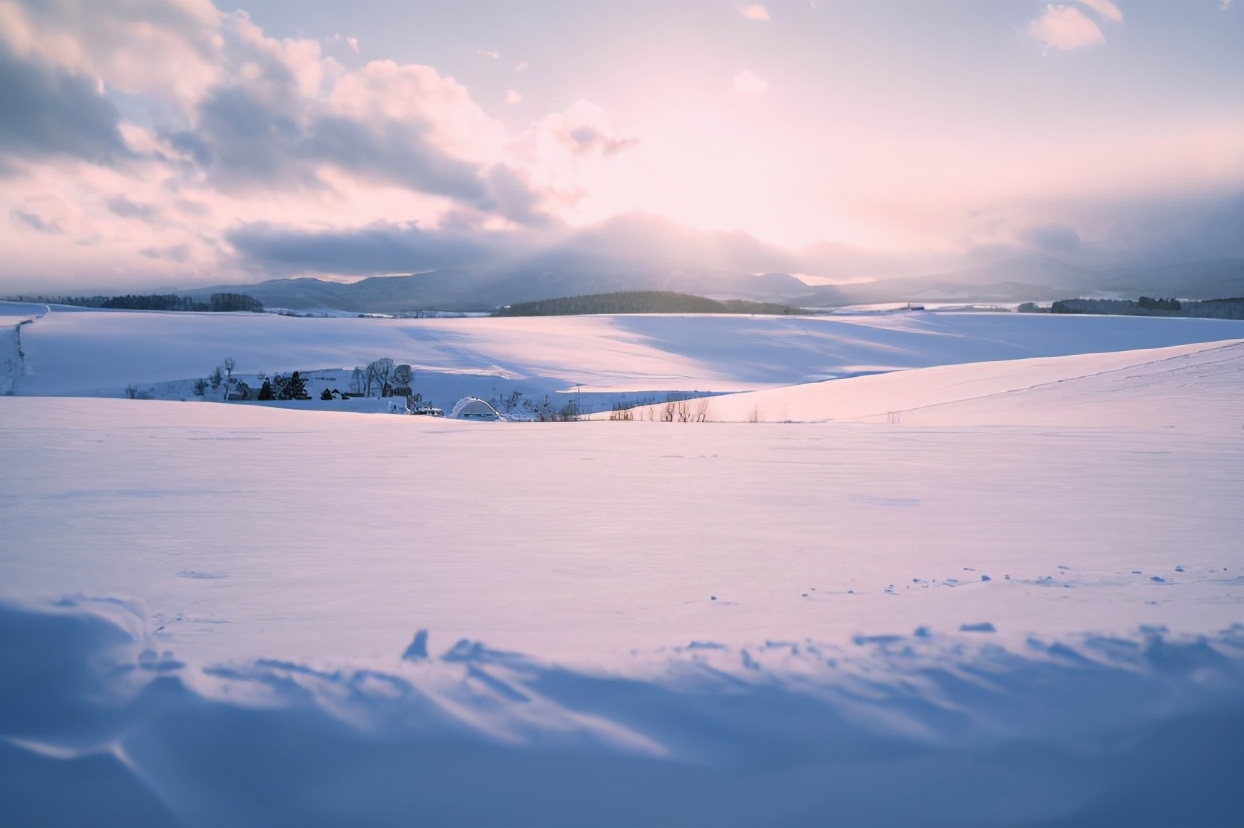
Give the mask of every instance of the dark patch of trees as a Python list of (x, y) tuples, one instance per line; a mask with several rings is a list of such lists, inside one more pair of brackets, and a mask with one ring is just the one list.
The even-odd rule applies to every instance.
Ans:
[[(305, 387), (305, 382), (298, 371), (294, 371), (288, 375), (277, 373), (265, 379), (260, 391), (258, 399), (263, 400), (271, 399), (284, 400), (307, 400), (311, 398)], [(265, 397), (265, 392), (269, 395)]]
[(630, 291), (577, 296), (508, 305), (497, 312), (498, 316), (541, 316), (598, 314), (668, 313), (700, 313), (788, 315), (796, 311), (785, 305), (737, 300), (718, 301), (688, 294), (654, 291)]
[(67, 305), (79, 307), (132, 310), (161, 311), (229, 312), (247, 311), (260, 312), (264, 309), (262, 303), (253, 297), (245, 294), (223, 292), (211, 294), (207, 302), (176, 294), (154, 294), (142, 295), (130, 294), (115, 296), (30, 296), (16, 297), (20, 301)]
[[(1048, 312), (1056, 314), (1089, 314), (1182, 317), (1231, 319), (1244, 319), (1244, 298), (1219, 299), (1200, 301), (1182, 301), (1172, 298), (1155, 298), (1142, 296), (1137, 300), (1095, 299), (1067, 299), (1055, 301)], [(1033, 309), (1020, 306), (1019, 311), (1029, 311)]]

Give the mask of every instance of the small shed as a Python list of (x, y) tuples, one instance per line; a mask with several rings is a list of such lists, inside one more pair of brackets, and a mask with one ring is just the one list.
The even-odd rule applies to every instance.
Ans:
[(467, 397), (458, 401), (452, 410), (450, 417), (456, 419), (497, 421), (503, 419), (499, 413), (486, 401), (475, 397)]

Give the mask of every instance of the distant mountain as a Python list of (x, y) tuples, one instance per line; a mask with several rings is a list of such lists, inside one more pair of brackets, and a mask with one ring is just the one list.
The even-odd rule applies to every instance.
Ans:
[(727, 272), (645, 270), (589, 272), (554, 269), (529, 268), (489, 273), (465, 271), (436, 271), (431, 273), (367, 278), (351, 284), (309, 278), (272, 280), (244, 286), (215, 286), (186, 292), (193, 297), (226, 290), (246, 293), (269, 307), (298, 309), (331, 308), (355, 312), (401, 313), (422, 310), (492, 310), (506, 305), (579, 295), (625, 291), (666, 291), (709, 296), (715, 299), (740, 299), (754, 301), (780, 301), (804, 294), (809, 289), (803, 281), (786, 274), (753, 275)]
[[(434, 231), (387, 228), (351, 256), (312, 233), (257, 225), (236, 235), (234, 242), (269, 269), (350, 273), (369, 268), (424, 270), (410, 275), (367, 277), (351, 284), (315, 278), (277, 279), (249, 285), (219, 285), (187, 292), (194, 297), (220, 292), (247, 293), (269, 307), (398, 313), (425, 310), (491, 310), (507, 305), (565, 297), (629, 291), (660, 291), (693, 294), (719, 300), (734, 299), (815, 307), (862, 303), (956, 301), (997, 302), (1045, 301), (1101, 294), (1199, 299), (1244, 296), (1244, 258), (1091, 267), (1046, 255), (1025, 255), (977, 266), (859, 281), (860, 276), (910, 273), (920, 260), (905, 263), (846, 246), (819, 245), (797, 254), (768, 245), (746, 233), (697, 230), (646, 212), (631, 212), (592, 227), (552, 232), (538, 245), (518, 243), (501, 237), (470, 241), (478, 255), (460, 257), (431, 255), (441, 248)], [(791, 273), (833, 274), (845, 284), (811, 287)], [(465, 249), (463, 240), (449, 239), (447, 250)], [(463, 261), (463, 265), (437, 268), (437, 261)]]
[(1074, 266), (1050, 257), (1026, 257), (984, 266), (924, 276), (901, 278), (819, 288), (793, 300), (795, 304), (807, 307), (890, 302), (968, 301), (986, 302), (1048, 301), (1085, 295), (1112, 294), (1128, 297), (1142, 296), (1202, 299), (1244, 296), (1244, 259), (1228, 259), (1186, 263), (1119, 266), (1107, 269), (1091, 269)]
[[(799, 269), (791, 254), (765, 244), (746, 233), (696, 230), (648, 213), (632, 212), (611, 218), (599, 225), (551, 236), (541, 247), (507, 245), (497, 240), (476, 246), (493, 251), (476, 257), (472, 265), (452, 268), (421, 266), (421, 250), (434, 243), (431, 233), (410, 231), (409, 237), (383, 238), (384, 262), (364, 256), (361, 265), (426, 270), (417, 274), (366, 278), (350, 284), (313, 278), (277, 279), (244, 286), (244, 291), (270, 307), (302, 308), (329, 307), (358, 312), (396, 312), (422, 310), (490, 310), (503, 305), (577, 295), (640, 290), (681, 292), (721, 299), (780, 301), (807, 293), (808, 285), (788, 273)], [(318, 237), (264, 226), (237, 235), (233, 241), (268, 266), (315, 270)], [(351, 273), (352, 263), (336, 259), (323, 263), (336, 272)], [(188, 292), (195, 296), (242, 287), (214, 286)]]
[(507, 305), (500, 312), (500, 316), (543, 316), (601, 314), (650, 314), (654, 313), (745, 314), (788, 315), (797, 311), (786, 305), (735, 300), (720, 302), (698, 296), (676, 293), (653, 291), (631, 291), (625, 292), (579, 296)]
[(1103, 275), (1101, 291), (1132, 296), (1145, 295), (1156, 298), (1172, 298), (1203, 299), (1244, 297), (1244, 259), (1220, 259), (1208, 261), (1128, 266), (1112, 268)]

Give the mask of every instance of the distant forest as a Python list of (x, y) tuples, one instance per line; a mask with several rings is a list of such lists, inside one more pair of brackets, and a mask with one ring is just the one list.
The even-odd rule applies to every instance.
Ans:
[(1159, 299), (1143, 296), (1136, 300), (1096, 299), (1067, 299), (1055, 301), (1048, 310), (1029, 302), (1018, 306), (1019, 312), (1047, 312), (1057, 314), (1096, 314), (1229, 319), (1239, 320), (1244, 319), (1244, 298), (1232, 298), (1197, 301), (1181, 301), (1173, 298)]
[(262, 303), (250, 295), (235, 293), (212, 293), (207, 302), (175, 294), (165, 294), (106, 296), (25, 296), (9, 297), (13, 301), (68, 305), (80, 307), (134, 310), (214, 312), (263, 311)]
[(496, 313), (500, 316), (540, 316), (602, 314), (676, 313), (788, 315), (796, 311), (785, 305), (737, 300), (718, 301), (693, 295), (670, 292), (648, 291), (631, 291), (578, 296), (507, 305)]

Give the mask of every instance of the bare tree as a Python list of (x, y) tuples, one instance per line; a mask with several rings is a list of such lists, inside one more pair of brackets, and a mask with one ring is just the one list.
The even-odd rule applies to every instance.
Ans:
[(367, 366), (366, 373), (366, 387), (365, 392), (369, 397), (374, 382), (383, 396), (386, 388), (391, 387), (391, 382), (395, 368), (394, 361), (390, 358), (384, 357), (374, 361)]
[[(229, 392), (232, 382), (233, 384), (232, 373), (235, 366), (234, 358), (226, 357), (222, 364), (225, 374), (223, 399), (227, 400), (229, 396)], [(221, 370), (218, 367), (217, 372)]]

